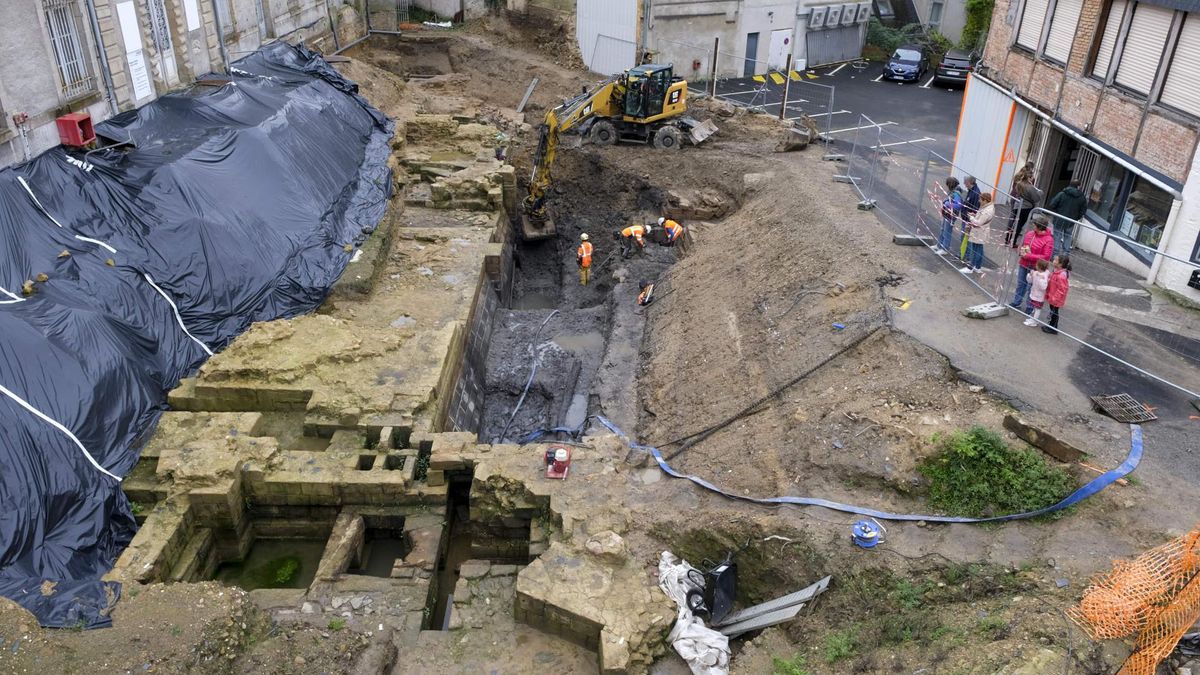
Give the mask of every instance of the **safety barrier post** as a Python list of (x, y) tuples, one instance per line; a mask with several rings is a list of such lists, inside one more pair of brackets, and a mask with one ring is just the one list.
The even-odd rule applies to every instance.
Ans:
[(711, 67), (710, 85), (712, 98), (716, 99), (717, 91), (717, 66), (719, 51), (719, 37), (714, 37), (714, 43)]
[(914, 225), (914, 229), (920, 237), (921, 222), (923, 222), (922, 215), (928, 188), (928, 179), (932, 153), (926, 150), (924, 163), (916, 203), (916, 208)]
[(788, 99), (790, 91), (792, 61), (793, 57), (790, 52), (786, 60), (786, 66), (783, 74), (785, 79), (781, 109), (779, 115), (779, 120), (785, 120), (788, 103)]

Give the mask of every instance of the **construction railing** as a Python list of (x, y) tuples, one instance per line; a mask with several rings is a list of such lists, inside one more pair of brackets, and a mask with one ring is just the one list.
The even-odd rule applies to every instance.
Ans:
[[(962, 241), (973, 220), (970, 208), (950, 209), (951, 176), (957, 181), (960, 197), (965, 199), (967, 172), (922, 144), (932, 140), (888, 122), (881, 124), (862, 114), (854, 124), (835, 130), (838, 141), (829, 151), (842, 156), (835, 180), (852, 184), (864, 209), (871, 209), (898, 234), (916, 237), (961, 277), (961, 282), (977, 289), (981, 304), (994, 303), (989, 314), (1018, 314), (1023, 320), (1031, 313), (1038, 324), (1050, 329), (1051, 313), (1048, 305), (1034, 312), (1029, 299), (1030, 270), (1021, 264), (1022, 244), (1040, 221), (1053, 239), (1052, 255), (1070, 257), (1069, 296), (1055, 323), (1059, 333), (1120, 364), (1192, 398), (1200, 398), (1200, 325), (1196, 311), (1150, 280), (1184, 286), (1200, 264), (1156, 250), (1157, 241), (1139, 242), (1120, 232), (1101, 228), (1086, 216), (1076, 219), (1024, 202), (984, 177), (974, 177), (979, 191), (994, 196), (994, 217), (986, 231), (976, 230), (974, 238), (982, 244), (982, 261), (972, 260), (973, 247)], [(1122, 214), (1128, 222), (1144, 214)], [(1046, 194), (1044, 200), (1048, 204), (1054, 195)], [(1155, 236), (1152, 227), (1141, 230)]]
[(674, 63), (676, 74), (688, 79), (691, 93), (703, 93), (738, 106), (790, 120), (799, 120), (803, 115), (811, 118), (820, 129), (827, 133), (835, 122), (835, 87), (821, 83), (790, 56), (781, 57), (774, 63), (745, 58), (725, 50), (719, 41), (703, 46), (658, 37), (655, 41), (658, 51), (651, 51), (651, 57), (657, 61)]

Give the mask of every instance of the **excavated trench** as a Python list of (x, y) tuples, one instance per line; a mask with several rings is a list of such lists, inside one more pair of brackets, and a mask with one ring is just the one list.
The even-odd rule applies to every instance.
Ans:
[[(649, 151), (641, 148), (621, 147), (602, 152), (587, 146), (561, 154), (555, 169), (555, 193), (550, 202), (558, 233), (556, 239), (517, 243), (513, 254), (514, 283), (511, 303), (497, 313), (487, 361), (484, 407), (478, 435), (483, 442), (513, 442), (533, 431), (553, 427), (576, 428), (593, 414), (619, 415), (617, 408), (625, 402), (603, 394), (602, 380), (634, 381), (643, 317), (635, 308), (639, 280), (657, 281), (676, 259), (676, 251), (650, 241), (642, 253), (622, 259), (613, 233), (634, 222), (655, 222), (666, 204), (664, 192), (618, 167), (614, 161), (624, 153)], [(592, 278), (586, 287), (579, 284), (574, 252), (581, 234), (587, 232), (595, 247)]]

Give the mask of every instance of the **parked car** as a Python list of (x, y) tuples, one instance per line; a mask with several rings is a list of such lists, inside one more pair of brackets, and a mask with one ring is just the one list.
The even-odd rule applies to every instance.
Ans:
[(956, 49), (951, 49), (945, 53), (935, 71), (935, 84), (944, 85), (958, 85), (965, 86), (968, 74), (974, 70), (978, 58), (975, 54)]
[(884, 80), (910, 81), (915, 82), (921, 80), (928, 67), (928, 58), (924, 47), (917, 45), (905, 45), (896, 49), (884, 66), (882, 76)]

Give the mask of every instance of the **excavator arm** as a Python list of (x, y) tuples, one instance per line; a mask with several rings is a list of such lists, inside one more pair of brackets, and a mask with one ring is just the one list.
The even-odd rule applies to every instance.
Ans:
[[(548, 112), (540, 129), (539, 143), (534, 157), (528, 195), (523, 204), (527, 217), (541, 223), (545, 221), (545, 198), (551, 183), (551, 169), (555, 158), (560, 134), (595, 116), (609, 116), (616, 114), (623, 91), (623, 75), (618, 75), (604, 81), (592, 89), (566, 101)], [(552, 231), (545, 236), (553, 235)]]

